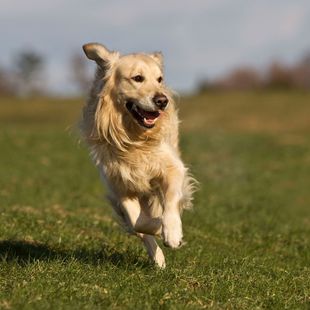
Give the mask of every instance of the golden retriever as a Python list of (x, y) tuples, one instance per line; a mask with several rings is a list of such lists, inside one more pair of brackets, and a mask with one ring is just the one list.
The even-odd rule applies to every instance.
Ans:
[(146, 54), (142, 53), (123, 55), (110, 51), (102, 45), (97, 43), (84, 44), (83, 49), (87, 57), (97, 63), (97, 71), (89, 97), (83, 111), (81, 126), (82, 134), (89, 146), (91, 155), (109, 192), (108, 197), (120, 223), (128, 232), (137, 236), (142, 240), (152, 261), (161, 268), (165, 268), (165, 257), (154, 236), (161, 236), (165, 245), (172, 248), (177, 248), (181, 246), (183, 237), (181, 215), (183, 209), (190, 208), (195, 181), (189, 174), (181, 159), (178, 144), (178, 126), (179, 122), (175, 105), (171, 93), (165, 85), (163, 75), (163, 58), (161, 53)]

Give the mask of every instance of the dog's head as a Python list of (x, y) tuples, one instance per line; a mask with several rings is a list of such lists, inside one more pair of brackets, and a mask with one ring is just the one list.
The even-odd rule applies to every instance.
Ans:
[(105, 73), (104, 79), (109, 83), (113, 92), (114, 104), (117, 105), (117, 110), (128, 114), (131, 120), (138, 126), (145, 129), (153, 128), (164, 112), (168, 107), (170, 99), (169, 92), (166, 88), (163, 81), (163, 59), (161, 53), (145, 54), (140, 53), (121, 56), (116, 52), (112, 52), (100, 44), (94, 43), (90, 43), (83, 46), (83, 50), (88, 58), (95, 61), (98, 65)]

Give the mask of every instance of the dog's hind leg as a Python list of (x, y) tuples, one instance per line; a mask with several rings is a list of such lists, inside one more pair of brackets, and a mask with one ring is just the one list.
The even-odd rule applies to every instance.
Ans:
[(165, 268), (166, 267), (165, 258), (162, 250), (158, 245), (154, 236), (139, 233), (138, 236), (143, 242), (147, 250), (148, 254), (150, 258), (157, 266), (161, 268)]
[(130, 226), (134, 232), (146, 234), (151, 235), (161, 235), (161, 230), (162, 222), (161, 217), (154, 217), (150, 216), (143, 211), (137, 198), (125, 198), (121, 200), (122, 211), (125, 214), (127, 226)]
[(155, 235), (160, 235), (161, 231), (162, 222), (160, 217), (155, 218), (148, 215), (142, 210), (138, 199), (131, 199), (127, 198), (122, 200), (122, 207), (127, 219), (127, 225), (131, 226), (133, 230), (136, 234), (143, 242), (147, 250), (148, 254), (150, 258), (157, 266), (161, 268), (165, 268), (165, 258), (163, 253), (161, 249), (158, 245), (154, 236)]

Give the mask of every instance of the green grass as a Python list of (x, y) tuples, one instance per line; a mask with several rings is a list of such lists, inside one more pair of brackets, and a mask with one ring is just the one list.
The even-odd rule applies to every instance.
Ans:
[(144, 249), (137, 239), (125, 235), (112, 220), (110, 208), (103, 198), (104, 192), (96, 171), (89, 158), (86, 148), (78, 142), (78, 136), (74, 128), (81, 106), (81, 100), (36, 99), (31, 101), (0, 98), (0, 309), (87, 309), (124, 308), (135, 309), (180, 308), (197, 309), (201, 308), (224, 309), (310, 309), (310, 114), (310, 94), (271, 92), (267, 93), (217, 93), (182, 99), (181, 110), (182, 124), (181, 145), (184, 158), (202, 185), (196, 197), (194, 210), (184, 214), (184, 232), (187, 245), (176, 251), (164, 248), (167, 261), (166, 271), (157, 270), (149, 263)]

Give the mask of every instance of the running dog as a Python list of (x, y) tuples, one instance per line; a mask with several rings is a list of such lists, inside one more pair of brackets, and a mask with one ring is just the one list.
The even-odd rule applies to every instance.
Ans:
[(149, 54), (141, 53), (121, 55), (117, 52), (110, 51), (102, 45), (97, 43), (84, 44), (83, 49), (87, 57), (97, 63), (97, 69), (94, 82), (84, 109), (81, 124), (82, 135), (89, 147), (91, 155), (109, 192), (108, 197), (120, 223), (126, 231), (139, 237), (143, 242), (151, 259), (161, 268), (165, 268), (165, 256), (156, 241), (156, 236), (161, 236), (165, 245), (171, 248), (177, 248), (181, 246), (183, 237), (181, 215), (183, 209), (191, 208), (195, 182), (182, 162), (178, 145), (178, 128), (179, 122), (175, 105), (171, 92), (165, 85), (163, 75), (163, 58), (161, 53), (153, 53)]

